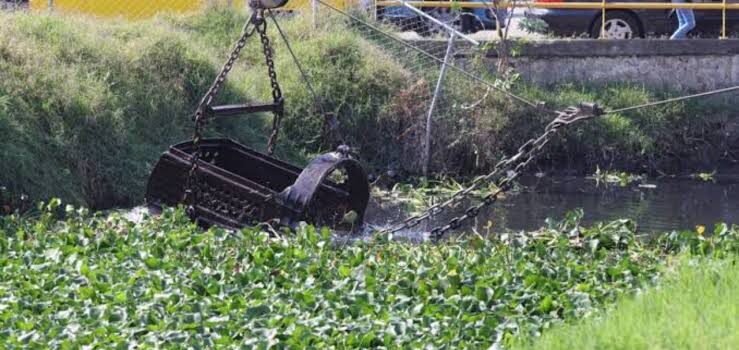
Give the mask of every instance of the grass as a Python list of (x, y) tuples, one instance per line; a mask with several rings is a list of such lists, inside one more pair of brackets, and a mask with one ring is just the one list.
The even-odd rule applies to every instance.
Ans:
[[(0, 138), (2, 142), (0, 183), (16, 194), (27, 193), (32, 199), (61, 197), (67, 201), (99, 208), (141, 203), (148, 173), (160, 154), (171, 144), (191, 138), (191, 113), (221, 65), (246, 18), (243, 14), (219, 10), (213, 10), (193, 17), (174, 17), (134, 23), (28, 14), (0, 14)], [(332, 101), (339, 105), (335, 111), (343, 115), (375, 115), (383, 99), (404, 76), (391, 65), (371, 66), (372, 48), (346, 32), (309, 32), (309, 22), (294, 20), (284, 24), (285, 30), (295, 41), (295, 51), (303, 57), (306, 68), (311, 72), (318, 66), (324, 67), (324, 75), (316, 74), (318, 91), (327, 96), (345, 96)], [(323, 123), (288, 56), (280, 55), (276, 62), (290, 113), (283, 128), (279, 154), (298, 163), (306, 161), (306, 154), (320, 150), (321, 144), (305, 147), (316, 141)], [(268, 79), (262, 63), (261, 50), (257, 41), (251, 41), (220, 97), (222, 103), (259, 100), (268, 96)], [(211, 135), (228, 135), (259, 149), (264, 149), (271, 120), (268, 116), (216, 122), (207, 132)]]
[[(187, 17), (164, 17), (135, 23), (18, 13), (0, 15), (0, 165), (0, 184), (16, 195), (26, 193), (34, 200), (62, 197), (65, 201), (100, 209), (141, 203), (149, 170), (168, 145), (191, 138), (191, 112), (221, 65), (246, 18), (242, 13), (215, 9)], [(285, 17), (281, 23), (320, 97), (322, 108), (317, 107), (285, 48), (274, 33), (277, 72), (286, 98), (287, 115), (282, 128), (278, 156), (302, 165), (310, 157), (345, 142), (356, 148), (372, 173), (392, 169), (403, 175), (418, 173), (422, 139), (420, 131), (429, 97), (422, 90), (432, 79), (405, 68), (419, 61), (407, 53), (390, 57), (383, 42), (365, 40), (353, 28), (335, 18), (326, 17), (315, 31), (306, 19)], [(713, 164), (729, 154), (725, 128), (738, 107), (722, 100), (667, 105), (626, 115), (615, 115), (568, 129), (548, 146), (537, 160), (537, 166), (580, 168), (592, 173), (596, 165), (638, 172), (665, 170), (676, 165), (700, 167), (707, 162)], [(437, 174), (472, 175), (488, 171), (502, 156), (514, 154), (524, 140), (538, 135), (552, 117), (523, 108), (496, 94), (491, 94), (474, 109), (446, 109), (435, 122), (433, 169)], [(594, 100), (610, 107), (625, 106), (665, 97), (671, 93), (631, 85), (534, 87), (512, 80), (510, 89), (533, 100), (547, 101), (553, 108)], [(268, 99), (268, 82), (258, 41), (249, 42), (220, 99), (221, 103)], [(271, 123), (268, 115), (213, 122), (208, 135), (226, 135), (258, 149), (264, 148)], [(451, 71), (444, 87), (446, 106), (457, 106), (454, 102), (478, 100), (486, 91)]]
[(736, 258), (723, 260), (683, 259), (658, 287), (639, 295), (623, 298), (606, 313), (573, 324), (552, 328), (531, 344), (515, 347), (521, 349), (734, 349), (739, 345), (739, 272)]
[(432, 347), (475, 348), (513, 344), (517, 337), (531, 337), (554, 325), (590, 314), (616, 301), (622, 295), (644, 290), (658, 279), (668, 256), (686, 253), (714, 258), (735, 257), (739, 249), (739, 227), (723, 227), (708, 239), (691, 232), (677, 233), (648, 244), (635, 240), (635, 224), (625, 220), (581, 228), (577, 215), (542, 231), (490, 238), (470, 237), (437, 244), (410, 245), (380, 237), (341, 246), (332, 242), (328, 231), (304, 227), (293, 234), (272, 235), (253, 228), (234, 233), (214, 228), (204, 232), (190, 223), (182, 211), (170, 211), (135, 224), (116, 214), (105, 216), (68, 206), (63, 210), (56, 199), (31, 216), (0, 216), (0, 344), (6, 347), (41, 348), (50, 347), (154, 348), (217, 347), (354, 348), (358, 347), (423, 348)]

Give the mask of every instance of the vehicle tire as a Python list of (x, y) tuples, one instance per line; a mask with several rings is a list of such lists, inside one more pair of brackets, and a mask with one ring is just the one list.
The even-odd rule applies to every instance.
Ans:
[[(644, 35), (641, 24), (636, 16), (631, 13), (623, 11), (610, 11), (606, 13), (605, 38), (610, 39), (625, 39), (642, 38)], [(601, 38), (601, 26), (602, 16), (598, 15), (591, 26), (590, 31), (591, 38)]]
[(29, 1), (27, 0), (0, 0), (0, 10), (5, 10), (9, 11), (18, 10), (24, 10), (28, 9), (29, 5)]
[(484, 29), (484, 25), (480, 18), (472, 12), (468, 11), (464, 11), (466, 12), (461, 13), (459, 20), (460, 24), (459, 26), (462, 33), (467, 34), (475, 33)]
[[(461, 32), (461, 11), (449, 8), (431, 8), (423, 11), (427, 13), (427, 14), (445, 24)], [(447, 30), (432, 21), (428, 20), (424, 20), (425, 24), (423, 32), (418, 32), (419, 35), (426, 36), (431, 36), (446, 32)]]

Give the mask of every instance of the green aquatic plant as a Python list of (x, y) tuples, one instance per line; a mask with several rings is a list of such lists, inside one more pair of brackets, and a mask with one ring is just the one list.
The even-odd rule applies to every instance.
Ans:
[(714, 182), (715, 180), (714, 175), (715, 177), (716, 171), (716, 170), (713, 171), (709, 173), (707, 172), (701, 172), (693, 174), (689, 177), (700, 180), (706, 182)]
[(604, 185), (615, 184), (624, 187), (636, 181), (642, 181), (646, 178), (644, 176), (632, 174), (626, 172), (608, 171), (610, 170), (602, 171), (598, 165), (596, 169), (596, 172), (592, 175), (587, 178), (595, 180), (597, 185), (604, 184)]
[[(399, 205), (404, 212), (410, 214), (417, 214), (440, 202), (444, 201), (457, 192), (464, 189), (470, 185), (466, 183), (458, 181), (455, 178), (445, 177), (440, 179), (434, 180), (426, 178), (420, 178), (415, 183), (411, 182), (397, 183), (387, 190), (377, 186), (372, 188), (372, 196), (390, 204)], [(480, 199), (489, 194), (494, 192), (497, 188), (496, 184), (492, 182), (488, 182), (479, 186), (470, 193), (470, 198), (474, 199)], [(514, 192), (518, 190), (518, 185), (515, 184), (513, 189), (508, 192)]]
[[(93, 214), (53, 200), (32, 217), (13, 215), (0, 217), (0, 342), (7, 348), (79, 348), (238, 347), (337, 348), (360, 347), (410, 348), (444, 347), (477, 348), (510, 344), (515, 338), (535, 335), (563, 320), (576, 319), (616, 300), (618, 296), (645, 288), (660, 276), (665, 256), (697, 245), (680, 234), (655, 243), (635, 240), (636, 225), (624, 219), (584, 228), (579, 224), (580, 213), (572, 213), (564, 220), (532, 233), (512, 233), (486, 239), (476, 236), (437, 244), (427, 243), (412, 245), (380, 236), (343, 245), (333, 241), (329, 231), (306, 226), (282, 235), (251, 229), (233, 232), (215, 228), (204, 231), (190, 222), (182, 210), (166, 210), (163, 215), (131, 222), (119, 214)], [(703, 238), (696, 251), (707, 255), (735, 253), (739, 228), (725, 226), (721, 234)]]

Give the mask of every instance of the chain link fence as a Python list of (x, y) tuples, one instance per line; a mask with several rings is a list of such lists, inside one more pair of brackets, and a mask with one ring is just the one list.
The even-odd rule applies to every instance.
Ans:
[[(402, 66), (408, 74), (407, 86), (397, 93), (393, 102), (397, 105), (395, 119), (401, 158), (393, 167), (412, 173), (453, 173), (465, 170), (491, 167), (483, 160), (496, 158), (501, 147), (487, 147), (498, 142), (490, 139), (486, 131), (495, 123), (494, 119), (505, 110), (506, 100), (505, 92), (515, 80), (515, 76), (505, 74), (505, 67), (499, 72), (491, 68), (487, 53), (493, 48), (470, 37), (462, 31), (462, 25), (472, 14), (456, 9), (432, 9), (431, 13), (407, 4), (389, 7), (376, 7), (374, 2), (360, 2), (343, 10), (324, 0), (316, 0), (319, 21), (316, 26), (330, 25), (353, 31), (377, 48), (382, 54), (377, 60)], [(451, 160), (451, 154), (469, 154), (468, 158)], [(435, 10), (449, 10), (445, 13), (436, 13)]]

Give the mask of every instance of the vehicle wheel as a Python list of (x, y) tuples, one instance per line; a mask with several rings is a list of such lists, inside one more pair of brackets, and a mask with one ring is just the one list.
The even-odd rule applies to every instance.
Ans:
[(590, 35), (592, 38), (619, 39), (630, 39), (643, 37), (644, 33), (642, 31), (639, 21), (633, 14), (622, 11), (612, 11), (606, 13), (605, 29), (603, 33), (601, 33), (601, 20), (602, 16), (599, 15), (594, 22), (590, 30)]
[[(428, 15), (449, 26), (456, 30), (461, 31), (461, 22), (460, 18), (462, 13), (458, 10), (449, 8), (432, 8), (425, 11)], [(427, 36), (435, 35), (437, 34), (446, 32), (446, 29), (431, 20), (424, 20), (425, 24), (425, 29), (423, 32), (419, 32), (420, 35)]]
[(460, 14), (460, 20), (459, 18), (460, 25), (459, 25), (461, 33), (467, 34), (474, 33), (484, 29), (484, 24), (482, 20), (478, 16), (471, 12), (464, 12)]

